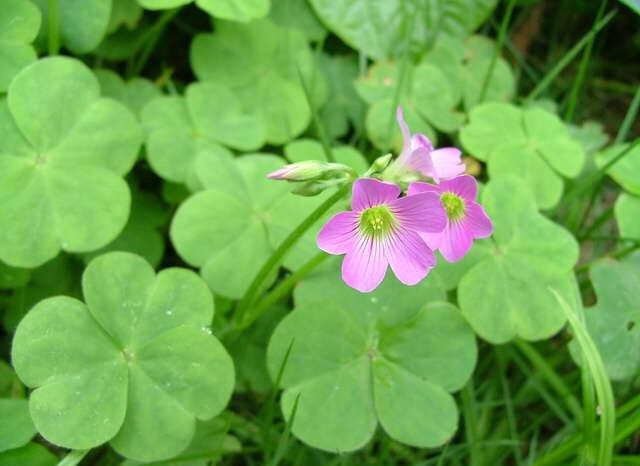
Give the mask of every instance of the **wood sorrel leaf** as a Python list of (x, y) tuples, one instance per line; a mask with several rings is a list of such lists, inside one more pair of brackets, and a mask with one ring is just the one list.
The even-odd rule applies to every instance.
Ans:
[(335, 260), (328, 270), (304, 281), (295, 292), (296, 309), (277, 326), (269, 345), (267, 359), (272, 378), (277, 374), (288, 348), (292, 345), (281, 383), (283, 388), (282, 407), (285, 417), (290, 418), (293, 406), (297, 399), (297, 409), (292, 429), (294, 434), (309, 445), (331, 451), (350, 451), (361, 447), (369, 441), (379, 423), (390, 436), (401, 442), (420, 447), (432, 447), (442, 444), (453, 435), (457, 426), (457, 409), (450, 393), (461, 388), (471, 374), (476, 361), (476, 347), (473, 334), (454, 306), (432, 301), (444, 298), (443, 292), (427, 280), (416, 287), (406, 288), (390, 276), (374, 293), (362, 294), (350, 289), (338, 280)]
[(135, 160), (141, 137), (139, 126), (131, 112), (119, 103), (99, 96), (98, 83), (91, 71), (80, 62), (69, 58), (54, 57), (41, 60), (22, 70), (12, 81), (6, 101), (0, 101), (0, 210), (0, 258), (11, 265), (26, 267), (37, 266), (56, 256), (61, 249), (72, 252), (86, 252), (100, 248), (115, 238), (125, 225), (129, 213), (130, 193), (122, 176), (130, 170)]
[(0, 94), (5, 93), (12, 78), (23, 68), (37, 59), (37, 55), (30, 44), (36, 37), (40, 26), (41, 20), (40, 12), (34, 4), (26, 0), (4, 0), (0, 5)]
[(21, 447), (28, 443), (36, 433), (36, 430), (31, 419), (29, 412), (28, 401), (21, 399), (0, 399), (0, 452)]
[[(214, 292), (230, 298), (240, 298), (262, 264), (286, 236), (318, 205), (325, 199), (325, 195), (305, 198), (291, 195), (291, 186), (286, 183), (279, 183), (266, 178), (267, 174), (281, 167), (285, 161), (277, 157), (264, 154), (255, 154), (237, 158), (201, 158), (198, 162), (198, 176), (205, 189), (186, 200), (178, 209), (171, 226), (171, 239), (180, 256), (190, 264), (200, 268), (202, 276)], [(285, 258), (285, 265), (297, 265), (309, 257), (295, 252), (298, 248), (315, 249), (315, 238), (307, 237)]]
[(191, 271), (176, 268), (164, 270), (156, 275), (150, 265), (137, 255), (115, 251), (93, 259), (85, 271), (82, 282), (86, 303), (67, 297), (48, 298), (36, 305), (21, 322), (15, 333), (12, 357), (17, 374), (26, 385), (34, 389), (30, 398), (31, 415), (38, 430), (48, 440), (65, 448), (82, 449), (91, 448), (108, 441), (121, 455), (141, 461), (161, 460), (174, 456), (186, 447), (193, 437), (196, 419), (210, 419), (224, 408), (231, 394), (234, 381), (233, 363), (224, 348), (208, 329), (213, 316), (213, 300), (205, 284)]
[(139, 115), (144, 106), (155, 97), (160, 96), (160, 90), (151, 81), (139, 77), (135, 77), (128, 81), (126, 81), (113, 71), (106, 69), (93, 70), (99, 82), (102, 94), (106, 97), (112, 98), (127, 106), (134, 114)]
[(400, 55), (405, 52), (404, 45), (408, 44), (409, 52), (416, 53), (422, 52), (426, 46), (433, 42), (438, 33), (463, 37), (480, 25), (494, 8), (496, 0), (419, 0), (415, 2), (407, 3), (400, 0), (390, 0), (372, 3), (366, 0), (355, 0), (348, 2), (337, 2), (330, 0), (311, 0), (311, 4), (323, 22), (327, 26), (348, 44), (375, 59), (382, 59)]
[(501, 103), (487, 103), (475, 107), (470, 113), (470, 122), (461, 129), (460, 136), (464, 147), (474, 156), (487, 162), (490, 175), (496, 177), (506, 174), (516, 175), (525, 181), (534, 194), (538, 208), (545, 209), (553, 207), (559, 202), (563, 187), (563, 177), (575, 178), (581, 170), (585, 159), (584, 149), (579, 143), (571, 138), (568, 129), (557, 116), (539, 108), (534, 108), (523, 110), (509, 104)]
[(535, 202), (526, 185), (520, 180), (512, 176), (504, 176), (492, 180), (483, 191), (482, 202), (494, 223), (494, 246), (463, 275), (458, 288), (458, 300), (464, 315), (478, 335), (494, 344), (504, 343), (516, 337), (528, 340), (536, 340), (549, 337), (561, 329), (566, 319), (549, 289), (549, 285), (565, 295), (572, 293), (575, 280), (571, 271), (578, 258), (578, 246), (574, 238), (564, 229), (537, 212)]
[[(58, 9), (60, 38), (63, 45), (76, 54), (82, 54), (92, 51), (98, 46), (105, 35), (109, 25), (112, 6), (112, 0), (82, 0), (82, 7), (79, 7), (77, 0), (58, 0), (55, 4)], [(41, 48), (46, 48), (49, 24), (49, 0), (31, 0), (42, 10), (42, 25), (38, 38), (38, 42)]]
[(310, 91), (312, 100), (318, 108), (326, 97), (326, 87), (321, 75), (314, 72), (313, 60), (304, 34), (298, 30), (279, 27), (266, 18), (246, 24), (241, 24), (221, 21), (216, 23), (215, 34), (198, 34), (191, 45), (191, 65), (200, 80), (217, 83), (230, 89), (239, 97), (244, 111), (255, 115), (263, 124), (266, 129), (266, 141), (273, 144), (282, 144), (300, 134), (309, 124), (311, 114), (305, 93), (300, 81), (301, 75)]
[[(245, 22), (266, 16), (270, 8), (271, 0), (195, 0), (196, 5), (211, 15), (222, 19)], [(167, 9), (173, 8), (192, 3), (193, 0), (137, 0), (145, 8), (154, 10)]]
[[(597, 304), (590, 308), (585, 309), (585, 317), (588, 330), (599, 350), (610, 378), (617, 381), (632, 380), (640, 375), (640, 253), (637, 252), (621, 261), (605, 260), (596, 263), (590, 270), (591, 279), (597, 296)], [(571, 343), (575, 352), (575, 342)]]
[[(628, 192), (636, 195), (640, 195), (640, 145), (635, 145), (637, 146), (627, 153), (618, 161), (608, 169), (607, 173), (621, 186)], [(629, 144), (616, 144), (596, 154), (595, 160), (598, 167), (603, 167), (610, 161), (629, 147)]]
[(640, 240), (640, 197), (630, 195), (626, 193), (622, 193), (616, 201), (614, 210), (619, 232), (622, 238), (635, 239)]

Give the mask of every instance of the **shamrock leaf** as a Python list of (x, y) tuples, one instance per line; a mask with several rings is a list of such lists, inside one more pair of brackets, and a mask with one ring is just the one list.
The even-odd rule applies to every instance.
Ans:
[(28, 443), (37, 432), (30, 417), (28, 403), (26, 400), (18, 399), (0, 399), (0, 452), (21, 447)]
[(114, 33), (122, 24), (129, 29), (135, 29), (143, 14), (143, 10), (136, 0), (112, 0), (112, 5), (109, 23), (107, 30), (108, 33)]
[(624, 193), (622, 193), (616, 201), (614, 208), (615, 217), (620, 235), (623, 238), (635, 239), (640, 240), (640, 197), (634, 196)]
[(0, 210), (0, 259), (11, 265), (22, 267), (35, 267), (56, 256), (61, 249), (72, 252), (86, 252), (100, 248), (115, 238), (125, 225), (129, 212), (130, 194), (122, 175), (130, 170), (136, 158), (141, 136), (135, 117), (122, 105), (109, 99), (100, 98), (98, 83), (91, 71), (78, 61), (60, 56), (41, 60), (21, 71), (12, 81), (6, 102), (0, 101)]
[(567, 297), (572, 293), (575, 280), (571, 271), (578, 258), (578, 246), (574, 238), (565, 230), (537, 212), (534, 199), (522, 181), (512, 176), (504, 176), (492, 180), (483, 191), (482, 202), (493, 221), (495, 245), (482, 251), (484, 257), (476, 262), (463, 276), (458, 286), (458, 301), (463, 314), (478, 335), (494, 344), (504, 343), (516, 337), (528, 340), (536, 340), (549, 337), (561, 329), (566, 319), (549, 287), (553, 287)]
[[(202, 276), (215, 293), (234, 299), (242, 296), (262, 264), (286, 236), (318, 205), (326, 198), (325, 194), (307, 198), (290, 195), (291, 186), (286, 183), (278, 183), (266, 178), (267, 174), (281, 167), (283, 162), (280, 158), (264, 154), (255, 154), (237, 158), (200, 158), (197, 162), (197, 173), (205, 190), (195, 194), (185, 201), (178, 209), (172, 223), (170, 233), (172, 242), (178, 253), (187, 263), (200, 268)], [(302, 257), (294, 248), (285, 260), (285, 266), (291, 266), (292, 257)], [(299, 247), (315, 248), (315, 238), (310, 238)], [(309, 255), (303, 256), (304, 261)]]
[(34, 4), (27, 0), (4, 0), (0, 5), (0, 93), (6, 92), (12, 78), (24, 67), (37, 59), (36, 53), (30, 43), (36, 38), (41, 22), (40, 12)]
[(30, 275), (28, 269), (16, 268), (0, 262), (0, 289), (6, 289), (17, 288), (27, 283), (29, 279)]
[(470, 113), (470, 122), (461, 129), (460, 136), (464, 147), (475, 157), (488, 163), (489, 174), (494, 178), (503, 174), (514, 174), (523, 179), (533, 192), (539, 208), (546, 209), (554, 207), (561, 198), (563, 187), (563, 177), (576, 177), (580, 172), (585, 160), (584, 150), (578, 142), (571, 139), (567, 128), (557, 116), (539, 108), (521, 109), (509, 104), (501, 103), (487, 103), (475, 107)]
[(33, 466), (55, 466), (59, 463), (59, 459), (45, 447), (37, 443), (33, 442), (20, 448), (14, 449), (0, 453), (0, 466), (26, 465)]
[(637, 252), (621, 261), (605, 260), (596, 263), (590, 270), (591, 279), (597, 296), (597, 304), (590, 308), (585, 309), (585, 318), (589, 332), (596, 344), (606, 366), (609, 377), (613, 380), (632, 380), (640, 375), (640, 253)]
[(150, 81), (144, 78), (135, 77), (130, 80), (125, 82), (117, 73), (107, 69), (99, 69), (94, 71), (99, 82), (102, 94), (106, 97), (112, 98), (127, 106), (134, 114), (139, 115), (143, 107), (151, 100), (161, 94), (158, 88)]
[[(61, 41), (68, 49), (77, 54), (82, 54), (93, 51), (100, 43), (104, 37), (109, 26), (113, 0), (83, 0), (81, 9), (77, 4), (77, 0), (58, 0), (55, 4), (58, 10), (59, 24), (59, 32)], [(38, 42), (41, 48), (46, 48), (49, 24), (49, 5), (52, 3), (47, 0), (32, 0), (40, 9), (42, 13), (42, 25), (38, 38)]]
[(375, 59), (382, 59), (401, 55), (405, 50), (405, 43), (409, 46), (411, 52), (417, 54), (423, 51), (440, 33), (463, 37), (483, 23), (496, 4), (496, 0), (418, 0), (414, 2), (406, 2), (402, 0), (386, 0), (382, 2), (371, 2), (367, 0), (354, 0), (347, 2), (338, 2), (330, 0), (309, 0), (324, 24), (349, 45)]
[(291, 421), (293, 408), (297, 405), (292, 431), (301, 440), (314, 447), (337, 452), (351, 451), (364, 446), (371, 438), (378, 423), (395, 440), (418, 447), (433, 447), (443, 444), (455, 433), (457, 426), (457, 409), (450, 392), (460, 389), (471, 375), (476, 361), (476, 347), (473, 334), (456, 308), (449, 304), (429, 301), (443, 298), (443, 292), (427, 280), (415, 287), (405, 288), (391, 275), (374, 293), (365, 295), (351, 290), (337, 280), (337, 262), (329, 271), (302, 282), (295, 294), (296, 308), (277, 327), (270, 342), (267, 355), (268, 367), (273, 378), (278, 374), (286, 353), (291, 348), (280, 385), (285, 389), (280, 403), (285, 417)]
[(309, 5), (307, 1), (293, 0), (276, 0), (272, 5), (269, 15), (273, 22), (280, 26), (288, 28), (298, 28), (305, 34), (310, 41), (319, 41), (324, 39), (328, 32), (319, 20)]
[(213, 317), (213, 302), (207, 287), (193, 272), (183, 269), (165, 269), (156, 276), (151, 266), (139, 257), (128, 253), (114, 252), (95, 258), (83, 273), (82, 286), (86, 304), (76, 299), (61, 296), (46, 299), (37, 304), (20, 323), (14, 337), (12, 358), (17, 374), (26, 385), (34, 389), (30, 398), (30, 412), (37, 429), (48, 441), (67, 448), (88, 449), (109, 441), (114, 449), (124, 456), (142, 461), (152, 461), (173, 457), (189, 445), (194, 433), (196, 419), (208, 420), (224, 409), (232, 391), (234, 378), (232, 361), (222, 345), (207, 329)]
[(164, 238), (160, 231), (168, 221), (168, 216), (164, 206), (157, 197), (148, 192), (132, 188), (132, 195), (131, 214), (126, 225), (118, 237), (104, 248), (86, 255), (85, 260), (89, 260), (105, 252), (112, 251), (125, 251), (140, 255), (146, 259), (153, 267), (157, 267), (160, 263), (164, 254)]
[[(223, 19), (235, 21), (246, 22), (266, 16), (270, 8), (271, 0), (194, 0), (197, 6), (213, 16)], [(154, 10), (167, 9), (173, 8), (192, 3), (192, 0), (137, 0), (145, 8)]]
[(260, 120), (266, 129), (266, 141), (273, 144), (282, 144), (299, 134), (306, 128), (310, 120), (310, 111), (303, 87), (300, 82), (301, 76), (310, 88), (314, 102), (323, 100), (319, 85), (321, 76), (313, 74), (313, 60), (304, 34), (298, 30), (282, 28), (273, 24), (269, 19), (262, 19), (246, 25), (227, 22), (217, 22), (215, 34), (201, 34), (195, 37), (191, 47), (191, 64), (199, 79), (228, 87), (238, 96), (245, 112), (250, 112)]
[(173, 96), (162, 96), (154, 99), (146, 105), (142, 111), (142, 119), (147, 135), (147, 157), (154, 171), (167, 180), (186, 184), (195, 191), (199, 186), (196, 178), (195, 167), (199, 157), (221, 157), (230, 153), (221, 144), (241, 150), (255, 150), (265, 143), (265, 130), (262, 121), (243, 110), (236, 96), (225, 86), (214, 83), (194, 83), (187, 88), (185, 97)]
[[(628, 192), (636, 195), (640, 195), (640, 145), (637, 145), (628, 152), (618, 161), (608, 169), (607, 173), (621, 186)], [(629, 144), (619, 144), (610, 147), (596, 154), (596, 166), (603, 167), (610, 161), (629, 147)]]

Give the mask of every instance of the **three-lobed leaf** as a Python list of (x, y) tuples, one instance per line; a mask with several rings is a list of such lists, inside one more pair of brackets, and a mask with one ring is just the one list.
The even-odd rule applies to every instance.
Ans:
[(41, 21), (41, 14), (37, 7), (28, 0), (4, 0), (0, 5), (0, 93), (5, 93), (12, 78), (23, 68), (37, 59), (35, 51), (30, 44), (37, 36)]
[(88, 449), (108, 441), (121, 455), (143, 461), (152, 461), (173, 457), (189, 445), (194, 433), (196, 419), (210, 419), (225, 407), (233, 388), (234, 374), (232, 361), (224, 348), (208, 329), (213, 316), (212, 297), (205, 284), (191, 271), (176, 268), (164, 270), (156, 275), (150, 265), (138, 256), (115, 251), (94, 259), (85, 270), (82, 281), (85, 302), (62, 296), (49, 298), (37, 304), (20, 323), (14, 337), (12, 357), (17, 374), (25, 384), (34, 389), (30, 398), (30, 412), (37, 429), (48, 440), (65, 448)]

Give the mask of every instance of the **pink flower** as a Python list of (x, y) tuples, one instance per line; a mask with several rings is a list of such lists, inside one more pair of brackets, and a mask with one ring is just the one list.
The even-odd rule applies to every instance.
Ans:
[(448, 147), (435, 150), (430, 140), (423, 134), (416, 134), (412, 135), (404, 119), (402, 108), (398, 106), (397, 113), (397, 121), (403, 136), (403, 149), (396, 162), (399, 166), (405, 166), (411, 169), (419, 172), (426, 177), (432, 178), (437, 184), (440, 180), (452, 178), (460, 175), (465, 172), (465, 168), (464, 164), (461, 160), (461, 151), (453, 147)]
[(346, 284), (362, 292), (372, 291), (382, 282), (389, 265), (401, 282), (408, 285), (414, 285), (424, 279), (436, 262), (435, 255), (417, 232), (435, 234), (443, 231), (446, 221), (446, 216), (438, 195), (430, 192), (400, 198), (401, 190), (397, 185), (367, 178), (354, 181), (351, 206), (353, 210), (339, 213), (329, 220), (323, 227), (317, 237), (318, 247), (328, 253), (336, 255), (346, 254), (342, 266), (342, 277)]
[(472, 246), (474, 239), (489, 237), (493, 231), (493, 224), (482, 207), (476, 202), (477, 192), (477, 181), (471, 176), (465, 175), (450, 180), (446, 180), (437, 185), (420, 182), (413, 183), (409, 186), (408, 193), (409, 197), (426, 193), (434, 193), (439, 196), (447, 216), (447, 225), (441, 233), (421, 232), (420, 235), (431, 249), (440, 251), (443, 257), (449, 262), (455, 262), (463, 258)]

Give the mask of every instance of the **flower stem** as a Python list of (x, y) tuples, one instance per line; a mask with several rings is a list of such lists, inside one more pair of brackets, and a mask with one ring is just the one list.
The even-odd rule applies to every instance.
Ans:
[(75, 466), (81, 462), (84, 457), (88, 454), (90, 450), (71, 450), (56, 466)]
[(49, 55), (58, 55), (60, 46), (59, 29), (59, 7), (58, 0), (47, 0), (48, 16), (48, 51)]
[(350, 187), (350, 184), (346, 184), (328, 198), (302, 221), (285, 239), (278, 247), (264, 264), (250, 285), (245, 294), (236, 307), (236, 322), (239, 326), (245, 319), (245, 314), (248, 308), (253, 304), (257, 297), (265, 280), (280, 264), (287, 252), (295, 245), (305, 232), (319, 220), (330, 208), (344, 197)]

